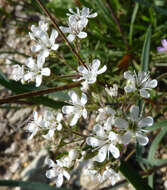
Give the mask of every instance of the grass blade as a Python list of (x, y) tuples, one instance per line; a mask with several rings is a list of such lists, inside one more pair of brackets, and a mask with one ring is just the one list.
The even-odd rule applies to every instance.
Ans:
[(149, 55), (151, 40), (151, 26), (149, 26), (149, 28), (147, 30), (145, 39), (142, 52), (141, 61), (141, 70), (145, 72), (149, 71), (148, 70), (149, 64)]
[(139, 3), (136, 3), (134, 8), (131, 21), (130, 25), (129, 38), (129, 45), (132, 45), (133, 29), (133, 28), (136, 17), (139, 7)]

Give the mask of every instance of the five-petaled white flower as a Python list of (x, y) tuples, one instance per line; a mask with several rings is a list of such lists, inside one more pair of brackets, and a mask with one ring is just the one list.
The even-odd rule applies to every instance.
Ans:
[(45, 135), (42, 136), (47, 139), (51, 139), (54, 135), (55, 130), (56, 130), (60, 131), (62, 128), (61, 119), (62, 121), (63, 117), (62, 113), (58, 112), (57, 114), (55, 111), (51, 110), (48, 110), (44, 112), (43, 119), (44, 124), (43, 129), (47, 129), (48, 131), (49, 132)]
[(25, 80), (24, 79), (24, 73), (25, 75), (24, 70), (24, 66), (22, 65), (23, 66), (18, 65), (14, 65), (13, 68), (12, 75), (11, 76), (13, 80), (17, 81), (21, 80), (21, 84), (22, 82), (24, 85)]
[(31, 58), (28, 58), (26, 62), (26, 66), (29, 68), (29, 72), (27, 72), (24, 76), (24, 80), (27, 81), (35, 81), (36, 83), (36, 87), (39, 87), (41, 85), (42, 81), (42, 77), (45, 76), (50, 76), (50, 69), (48, 67), (44, 68), (43, 69), (44, 62), (45, 64), (45, 59), (43, 57), (39, 56), (37, 58), (37, 63), (35, 63), (35, 60)]
[(30, 134), (29, 139), (32, 139), (35, 134), (36, 136), (37, 131), (38, 133), (39, 127), (43, 125), (42, 116), (40, 115), (35, 111), (33, 113), (33, 118), (34, 120), (30, 123), (28, 125), (26, 129), (27, 131), (31, 133), (31, 136)]
[(57, 50), (59, 46), (59, 44), (55, 43), (55, 41), (58, 36), (58, 32), (54, 29), (52, 29), (50, 37), (49, 37), (47, 32), (48, 28), (48, 24), (43, 21), (39, 21), (39, 26), (37, 27), (34, 25), (31, 26), (31, 31), (33, 32), (29, 32), (30, 39), (36, 41), (36, 43), (35, 45), (31, 47), (32, 52), (39, 52), (39, 55), (45, 58), (49, 56), (50, 49), (51, 50)]
[(53, 160), (49, 159), (48, 159), (45, 161), (47, 165), (48, 165), (50, 169), (46, 171), (46, 177), (50, 179), (53, 179), (55, 182), (57, 187), (61, 187), (63, 183), (63, 177), (65, 177), (68, 181), (70, 178), (70, 174), (60, 165), (58, 164), (60, 163), (55, 164)]
[(96, 82), (97, 76), (98, 75), (104, 73), (107, 69), (106, 65), (105, 65), (100, 69), (99, 70), (100, 64), (100, 60), (96, 59), (94, 59), (91, 65), (88, 65), (87, 68), (83, 66), (79, 66), (78, 69), (78, 71), (81, 76), (78, 80), (77, 78), (78, 82), (79, 80), (83, 80), (84, 79), (87, 84), (91, 84)]
[(130, 112), (129, 123), (127, 120), (120, 118), (116, 118), (115, 121), (115, 126), (119, 128), (117, 129), (120, 129), (120, 131), (124, 131), (125, 132), (121, 138), (123, 144), (127, 145), (128, 144), (129, 144), (132, 137), (137, 139), (138, 143), (143, 146), (147, 145), (147, 144), (149, 140), (147, 136), (144, 134), (148, 131), (145, 128), (145, 127), (154, 125), (153, 124), (153, 118), (149, 116), (144, 118), (140, 118), (139, 107), (134, 105), (130, 108)]
[(102, 162), (106, 159), (107, 155), (109, 158), (109, 153), (111, 153), (112, 154), (114, 158), (118, 158), (120, 156), (120, 152), (116, 145), (118, 141), (118, 135), (112, 131), (103, 130), (105, 129), (100, 125), (99, 126), (98, 124), (93, 127), (93, 131), (95, 134), (95, 136), (93, 137), (88, 137), (86, 140), (87, 144), (93, 147), (94, 148), (98, 149), (98, 153), (95, 157), (95, 161), (100, 162)]
[(141, 97), (148, 98), (150, 97), (150, 95), (149, 91), (157, 86), (157, 80), (153, 79), (155, 80), (150, 80), (149, 77), (149, 73), (140, 71), (139, 70), (138, 75), (134, 72), (135, 73), (131, 73), (131, 71), (126, 71), (128, 72), (124, 72), (124, 78), (127, 79), (127, 84), (124, 89), (126, 93), (133, 92), (137, 90), (139, 90), (140, 94)]
[(92, 10), (88, 9), (90, 8), (83, 7), (81, 11), (80, 11), (78, 7), (76, 8), (77, 12), (75, 13), (71, 7), (69, 10), (70, 13), (67, 13), (67, 16), (71, 17), (69, 16), (75, 16), (78, 20), (81, 19), (90, 18), (94, 18), (98, 15), (97, 14), (96, 12), (92, 14), (91, 15)]
[(157, 51), (160, 52), (167, 52), (167, 40), (165, 39), (164, 39), (161, 41), (162, 47), (157, 47)]
[(73, 91), (69, 91), (68, 94), (71, 99), (71, 102), (69, 102), (73, 105), (67, 106), (63, 106), (62, 111), (65, 114), (71, 114), (69, 115), (73, 114), (74, 115), (70, 123), (70, 126), (74, 126), (77, 122), (80, 117), (83, 116), (85, 120), (87, 117), (87, 110), (85, 109), (85, 105), (87, 102), (87, 98), (86, 94), (82, 93), (81, 99), (79, 99), (78, 95)]
[(61, 31), (64, 33), (69, 33), (69, 36), (68, 34), (67, 38), (70, 42), (75, 41), (73, 40), (77, 37), (81, 39), (85, 38), (87, 37), (87, 33), (82, 31), (86, 26), (88, 22), (88, 20), (86, 18), (80, 19), (78, 21), (77, 17), (73, 16), (70, 16), (68, 19), (68, 27), (66, 27), (60, 26)]

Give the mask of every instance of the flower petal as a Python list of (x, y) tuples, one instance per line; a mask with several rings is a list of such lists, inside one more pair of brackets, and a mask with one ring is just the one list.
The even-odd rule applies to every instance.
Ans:
[(166, 39), (162, 39), (164, 40), (161, 40), (161, 43), (163, 47), (167, 49), (167, 40)]
[(57, 113), (56, 119), (59, 123), (63, 118), (63, 117), (62, 113), (58, 112), (60, 113)]
[(41, 50), (42, 48), (41, 44), (36, 44), (32, 46), (31, 49), (32, 52), (37, 52)]
[(28, 72), (28, 73), (24, 75), (24, 80), (27, 81), (31, 79), (32, 80), (33, 80), (34, 74), (33, 72)]
[(153, 122), (153, 118), (149, 116), (139, 121), (138, 125), (140, 126), (138, 127), (152, 126), (154, 121)]
[(67, 171), (63, 170), (63, 174), (66, 179), (69, 180), (70, 179), (70, 175)]
[(59, 44), (53, 44), (51, 47), (52, 50), (57, 50), (59, 48)]
[(88, 72), (88, 70), (83, 66), (78, 66), (77, 71), (78, 69), (78, 73), (79, 72), (82, 74), (87, 74)]
[(61, 26), (59, 27), (62, 32), (65, 33), (70, 33), (70, 31), (69, 27), (65, 27)]
[(87, 33), (85, 32), (81, 32), (76, 36), (82, 39), (87, 37)]
[(129, 124), (128, 123), (127, 121), (121, 118), (116, 118), (115, 121), (116, 128), (117, 127), (120, 129), (127, 129)]
[(75, 38), (75, 35), (71, 34), (70, 33), (67, 37), (67, 38), (69, 42), (73, 42)]
[(93, 132), (99, 137), (105, 138), (106, 136), (106, 135), (102, 126), (98, 124), (96, 124), (93, 128)]
[(58, 32), (54, 29), (53, 28), (51, 34), (50, 39), (50, 43), (53, 44), (55, 43), (55, 40), (58, 36)]
[(115, 158), (119, 158), (120, 156), (120, 152), (118, 148), (112, 144), (110, 144), (108, 150), (109, 148), (109, 150), (113, 156)]
[(98, 139), (94, 137), (89, 137), (86, 139), (86, 143), (91, 146), (94, 147), (96, 147), (100, 146), (104, 144), (104, 141)]
[(79, 104), (80, 102), (80, 101), (76, 92), (72, 90), (71, 89), (68, 93), (68, 94), (71, 99), (73, 104), (76, 105), (74, 104)]
[(50, 179), (56, 177), (57, 176), (55, 172), (55, 170), (51, 169), (49, 170), (47, 170), (46, 173), (46, 177)]
[(62, 124), (60, 122), (57, 127), (57, 130), (60, 131), (61, 131), (62, 127)]
[(46, 76), (50, 76), (51, 71), (50, 70), (49, 68), (43, 68), (41, 72), (42, 75)]
[(63, 106), (62, 108), (62, 112), (65, 114), (70, 114), (74, 112), (74, 106)]
[(96, 161), (101, 163), (102, 162), (106, 159), (107, 154), (108, 150), (108, 145), (107, 145), (103, 146), (103, 147), (99, 149), (98, 154), (96, 156)]
[(131, 105), (130, 112), (130, 119), (133, 121), (137, 121), (139, 117), (139, 107), (134, 105), (132, 107)]
[(83, 109), (82, 114), (83, 118), (86, 119), (87, 117), (87, 110), (85, 109)]
[(81, 116), (81, 114), (77, 112), (76, 112), (73, 117), (70, 123), (70, 126), (74, 126), (77, 122), (78, 120)]
[(97, 73), (98, 75), (103, 73), (107, 70), (107, 66), (105, 64), (100, 70), (99, 69)]
[(85, 93), (82, 93), (81, 100), (82, 105), (84, 106), (87, 102), (87, 97)]
[(97, 72), (99, 67), (100, 67), (100, 63), (101, 63), (99, 59), (94, 59), (92, 62), (92, 69), (90, 69), (94, 72)]
[(36, 87), (39, 87), (41, 85), (42, 81), (42, 75), (37, 75), (36, 78)]
[(34, 69), (35, 66), (35, 62), (33, 58), (31, 57), (27, 59), (25, 64), (26, 64), (27, 67), (31, 69)]
[(150, 93), (146, 90), (145, 89), (141, 89), (140, 92), (140, 96), (145, 98), (149, 98), (150, 97)]
[(56, 187), (58, 187), (58, 188), (62, 186), (63, 182), (63, 174), (59, 174), (55, 181), (56, 183)]
[(153, 79), (155, 80), (150, 80), (146, 83), (144, 87), (147, 88), (153, 88), (157, 87), (158, 83), (157, 80)]
[(138, 133), (136, 133), (136, 137), (138, 142), (141, 146), (144, 146), (148, 144), (149, 140), (147, 136), (142, 135)]
[(130, 131), (127, 131), (121, 138), (123, 144), (125, 145), (129, 144), (132, 137), (132, 135)]
[(49, 166), (49, 168), (55, 167), (55, 165), (54, 161), (48, 158), (45, 159), (45, 164)]

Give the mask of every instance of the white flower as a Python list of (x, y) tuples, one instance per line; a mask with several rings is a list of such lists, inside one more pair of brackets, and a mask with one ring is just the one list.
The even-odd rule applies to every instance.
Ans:
[(70, 8), (69, 11), (71, 13), (67, 13), (67, 16), (73, 16), (77, 17), (78, 21), (80, 19), (90, 18), (93, 18), (97, 16), (97, 13), (96, 12), (92, 14), (91, 15), (92, 10), (88, 9), (90, 8), (83, 7), (81, 11), (80, 11), (78, 7), (75, 9), (77, 10), (76, 14), (73, 10), (73, 9)]
[(26, 82), (24, 80), (24, 66), (22, 65), (23, 66), (18, 65), (14, 65), (13, 68), (12, 75), (11, 75), (13, 80), (17, 81), (21, 80), (22, 83)]
[(45, 135), (42, 136), (47, 139), (51, 139), (54, 135), (55, 130), (56, 130), (60, 131), (62, 128), (61, 119), (62, 121), (63, 117), (62, 113), (57, 113), (52, 110), (48, 110), (44, 112), (43, 120), (44, 124), (44, 125), (43, 129), (47, 129), (48, 131), (49, 132)]
[(118, 158), (120, 156), (120, 152), (118, 148), (117, 149), (116, 144), (118, 141), (118, 135), (112, 131), (105, 131), (102, 126), (97, 124), (97, 125), (94, 126), (93, 131), (96, 135), (97, 136), (92, 137), (88, 137), (86, 140), (87, 144), (93, 147), (94, 148), (98, 149), (98, 153), (95, 158), (96, 161), (98, 162), (102, 162), (106, 159), (107, 155), (109, 158), (109, 153), (111, 153), (112, 154), (114, 158)]
[(116, 112), (111, 108), (107, 106), (106, 107), (98, 109), (99, 114), (98, 115), (96, 118), (96, 122), (98, 122), (102, 124), (104, 124), (104, 129), (108, 130), (108, 131), (112, 129), (112, 125), (114, 125), (114, 116)]
[(33, 25), (31, 27), (31, 31), (33, 32), (29, 32), (29, 35), (31, 39), (36, 41), (36, 44), (31, 48), (32, 52), (37, 52), (41, 53), (39, 55), (45, 58), (49, 56), (50, 49), (51, 50), (57, 50), (59, 46), (59, 45), (55, 43), (55, 41), (58, 36), (58, 32), (54, 29), (53, 28), (50, 37), (49, 37), (47, 32), (48, 28), (48, 24), (42, 21), (39, 21), (39, 26), (37, 27)]
[(151, 89), (156, 87), (157, 85), (157, 80), (153, 79), (155, 80), (150, 80), (149, 77), (149, 73), (143, 72), (142, 71), (138, 72), (138, 75), (134, 72), (132, 75), (131, 71), (126, 71), (128, 72), (124, 72), (124, 78), (127, 79), (127, 84), (124, 89), (126, 93), (133, 92), (137, 90), (139, 90), (140, 94), (140, 96), (145, 97), (143, 98), (148, 98), (150, 97), (150, 93), (149, 92)]
[(57, 164), (62, 167), (71, 168), (74, 164), (79, 155), (77, 150), (73, 149), (71, 149), (68, 154), (68, 156), (65, 156), (60, 159), (61, 160), (56, 160)]
[(99, 70), (100, 64), (100, 60), (96, 59), (94, 59), (91, 65), (87, 66), (87, 68), (83, 66), (80, 66), (78, 67), (78, 71), (81, 76), (78, 80), (77, 78), (78, 81), (84, 79), (87, 84), (91, 84), (96, 82), (97, 75), (104, 73), (107, 69), (106, 65), (104, 66), (100, 69)]
[(124, 119), (120, 118), (116, 118), (115, 121), (115, 126), (119, 128), (121, 130), (125, 131), (125, 132), (121, 139), (123, 144), (129, 144), (132, 137), (137, 139), (138, 143), (143, 146), (147, 145), (147, 144), (149, 140), (147, 136), (144, 134), (148, 131), (147, 130), (143, 128), (147, 126), (152, 126), (153, 124), (153, 118), (149, 116), (144, 118), (141, 118), (139, 112), (139, 107), (134, 105), (130, 108), (130, 112), (129, 123)]
[(118, 96), (118, 86), (115, 84), (113, 84), (113, 89), (112, 87), (108, 88), (105, 88), (105, 89), (109, 96), (110, 95), (111, 97), (115, 96), (114, 97)]
[(24, 80), (27, 81), (35, 81), (36, 83), (36, 87), (39, 87), (41, 85), (42, 81), (42, 76), (50, 76), (50, 69), (48, 67), (44, 68), (43, 69), (44, 62), (45, 64), (45, 59), (43, 57), (39, 56), (37, 58), (37, 63), (35, 63), (35, 60), (31, 58), (28, 58), (26, 62), (26, 66), (28, 67), (29, 71), (30, 72), (27, 72), (24, 76)]
[(87, 33), (82, 31), (86, 26), (88, 22), (89, 21), (85, 18), (81, 19), (78, 20), (75, 16), (70, 16), (68, 20), (68, 27), (66, 27), (60, 26), (61, 31), (64, 33), (69, 33), (68, 37), (67, 38), (70, 42), (75, 41), (73, 40), (77, 37), (81, 39), (85, 38), (87, 37)]
[[(105, 182), (105, 185), (110, 185), (110, 184), (115, 185), (120, 179), (120, 175), (117, 173), (112, 169), (108, 166), (106, 166), (105, 170), (102, 172), (101, 172), (94, 167), (93, 162), (90, 162), (84, 169), (84, 174), (92, 178), (93, 182), (96, 179), (98, 179), (98, 182), (103, 183)], [(107, 181), (107, 184), (106, 183)]]
[(43, 125), (42, 118), (41, 114), (40, 116), (35, 110), (33, 113), (34, 121), (33, 121), (30, 123), (28, 125), (26, 130), (31, 133), (31, 134), (29, 138), (30, 139), (32, 139), (35, 134), (36, 136), (37, 131), (38, 133), (39, 127)]
[(46, 177), (50, 179), (53, 179), (55, 182), (57, 187), (61, 187), (63, 183), (63, 177), (65, 177), (68, 181), (70, 178), (70, 174), (62, 167), (57, 163), (56, 165), (53, 161), (54, 160), (48, 159), (47, 158), (46, 163), (49, 167), (50, 169), (46, 171)]
[(83, 116), (85, 120), (87, 117), (87, 110), (85, 109), (85, 105), (87, 102), (87, 98), (86, 94), (82, 93), (81, 99), (79, 99), (78, 95), (73, 91), (69, 91), (69, 93), (68, 94), (71, 99), (71, 104), (73, 105), (69, 106), (63, 106), (62, 111), (65, 114), (71, 114), (69, 115), (73, 114), (74, 115), (70, 123), (70, 126), (74, 126), (77, 122), (80, 117)]

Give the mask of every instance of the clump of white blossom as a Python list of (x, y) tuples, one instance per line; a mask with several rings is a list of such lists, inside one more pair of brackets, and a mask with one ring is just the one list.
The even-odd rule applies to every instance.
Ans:
[[(96, 82), (98, 75), (103, 74), (107, 69), (106, 65), (100, 66), (102, 62), (98, 59), (93, 59), (91, 64), (86, 63), (77, 67), (77, 73), (79, 77), (72, 81), (81, 81), (82, 87), (78, 90), (69, 90), (67, 93), (70, 100), (65, 102), (65, 104), (60, 111), (50, 110), (45, 110), (40, 114), (36, 111), (33, 112), (33, 119), (28, 125), (26, 129), (30, 134), (29, 139), (31, 139), (39, 132), (50, 143), (57, 141), (59, 142), (58, 150), (67, 145), (73, 146), (66, 154), (61, 153), (59, 159), (47, 159), (46, 162), (49, 168), (46, 172), (46, 177), (54, 181), (57, 187), (61, 187), (63, 183), (64, 179), (70, 180), (70, 173), (75, 166), (86, 160), (90, 162), (84, 172), (88, 177), (95, 176), (100, 183), (104, 183), (108, 179), (113, 186), (120, 180), (120, 175), (116, 172), (115, 167), (111, 160), (115, 163), (119, 164), (124, 152), (124, 145), (128, 145), (134, 139), (142, 146), (148, 145), (149, 139), (147, 135), (149, 127), (153, 125), (153, 118), (150, 116), (144, 116), (137, 103), (135, 105), (136, 100), (136, 96), (131, 96), (131, 92), (135, 95), (140, 95), (139, 99), (151, 97), (150, 91), (157, 86), (157, 80), (151, 80), (149, 72), (138, 71), (138, 75), (135, 71), (128, 71), (124, 72), (124, 79), (127, 80), (123, 90), (121, 91), (119, 84), (113, 84), (112, 85), (105, 84), (99, 87), (101, 92), (97, 96), (103, 96), (96, 101), (89, 90), (89, 85)], [(39, 26), (32, 25), (29, 35), (35, 44), (31, 47), (32, 52), (37, 53), (36, 58), (29, 57), (26, 61), (25, 65), (16, 65), (13, 67), (12, 78), (23, 83), (31, 82), (35, 82), (35, 86), (38, 87), (42, 84), (43, 78), (51, 76), (51, 68), (45, 64), (46, 58), (50, 55), (50, 51), (57, 51), (60, 45), (55, 42), (58, 36), (58, 32), (54, 29), (49, 32), (49, 24), (43, 21), (39, 21)], [(84, 7), (81, 11), (76, 7), (76, 13), (73, 9), (69, 9), (68, 18), (68, 27), (60, 26), (61, 31), (68, 34), (67, 38), (71, 43), (77, 38), (82, 39), (87, 37), (86, 27), (88, 23), (88, 19), (97, 17), (97, 12), (93, 13), (89, 8)], [(157, 48), (159, 52), (167, 52), (167, 42), (163, 39), (162, 47)], [(89, 118), (95, 118), (89, 123)], [(80, 127), (80, 121), (83, 121)], [(84, 120), (79, 119), (84, 117)], [(119, 89), (121, 93), (117, 90)]]

